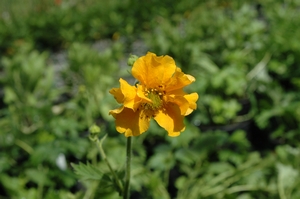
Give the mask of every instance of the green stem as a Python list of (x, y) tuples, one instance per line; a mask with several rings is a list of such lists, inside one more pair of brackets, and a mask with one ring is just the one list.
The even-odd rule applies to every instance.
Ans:
[(123, 187), (118, 177), (111, 166), (102, 147), (102, 144), (107, 135), (107, 134), (100, 140), (101, 141), (97, 140), (97, 145), (101, 155), (103, 159), (106, 163), (108, 166), (111, 173), (112, 174), (116, 184), (117, 185), (119, 190), (118, 189), (119, 193), (123, 193)]
[(129, 192), (130, 187), (131, 165), (131, 155), (132, 151), (131, 147), (132, 141), (132, 137), (128, 137), (127, 139), (126, 154), (126, 168), (125, 185), (124, 190), (123, 199), (129, 199), (129, 198), (130, 193), (129, 195), (130, 190)]
[(17, 145), (27, 152), (28, 154), (32, 154), (34, 150), (33, 149), (32, 147), (25, 142), (21, 140), (17, 139), (15, 142), (16, 146)]

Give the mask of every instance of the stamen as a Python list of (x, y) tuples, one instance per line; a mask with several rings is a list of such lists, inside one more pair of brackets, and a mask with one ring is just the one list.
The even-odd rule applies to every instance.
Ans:
[(162, 98), (163, 93), (161, 92), (156, 88), (150, 88), (152, 89), (147, 89), (146, 93), (145, 91), (145, 96), (146, 96), (153, 102), (151, 103), (146, 103), (145, 109), (152, 110), (152, 111), (156, 111), (161, 108), (163, 103)]

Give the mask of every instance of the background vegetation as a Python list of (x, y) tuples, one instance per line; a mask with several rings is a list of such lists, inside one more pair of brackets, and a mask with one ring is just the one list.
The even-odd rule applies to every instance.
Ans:
[[(125, 156), (125, 138), (116, 132), (113, 120), (107, 111), (118, 106), (107, 90), (118, 86), (119, 77), (131, 79), (126, 61), (130, 53), (140, 56), (150, 51), (160, 55), (168, 54), (174, 58), (177, 64), (184, 72), (195, 76), (197, 81), (189, 87), (189, 91), (197, 92), (200, 97), (197, 110), (186, 119), (187, 130), (177, 138), (171, 138), (153, 122), (148, 132), (133, 139), (132, 198), (166, 199), (170, 198), (243, 199), (259, 198), (264, 199), (295, 199), (300, 197), (300, 32), (300, 0), (231, 1), (221, 0), (202, 1), (198, 0), (170, 1), (152, 0), (142, 1), (132, 0), (118, 1), (72, 0), (15, 1), (1, 0), (0, 6), (0, 198), (7, 199), (44, 199), (119, 198), (118, 194), (113, 188), (113, 181), (94, 144), (88, 139), (89, 127), (95, 124), (101, 127), (100, 137), (108, 134), (103, 147), (117, 174), (123, 177)], [(83, 170), (88, 162), (89, 167)]]

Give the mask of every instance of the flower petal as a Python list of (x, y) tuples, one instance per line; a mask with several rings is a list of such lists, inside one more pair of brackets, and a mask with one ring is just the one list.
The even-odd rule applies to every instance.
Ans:
[(123, 93), (122, 93), (120, 88), (113, 88), (108, 92), (112, 94), (118, 103), (123, 103), (124, 99), (124, 97)]
[(119, 83), (120, 81), (120, 89), (124, 97), (123, 102), (122, 102), (125, 107), (130, 108), (134, 110), (136, 110), (139, 105), (139, 103), (141, 100), (137, 95), (137, 88), (134, 86), (129, 85), (124, 79), (120, 78)]
[(197, 106), (196, 102), (198, 99), (198, 95), (197, 93), (187, 94), (182, 90), (184, 89), (178, 89), (176, 90), (170, 91), (166, 96), (165, 101), (171, 102), (177, 104), (179, 107), (181, 111), (181, 114), (185, 116), (190, 114), (191, 112), (197, 108)]
[(189, 109), (186, 111), (185, 116), (191, 114), (189, 113), (193, 113), (191, 112), (197, 108), (196, 100), (197, 101), (199, 97), (197, 93), (190, 93), (192, 94), (184, 95), (184, 97), (189, 103)]
[(137, 88), (137, 96), (142, 99), (142, 101), (150, 103), (152, 103), (151, 99), (149, 99), (149, 98), (145, 96), (145, 92), (144, 91), (145, 89), (143, 85), (139, 85), (138, 83)]
[(174, 137), (180, 135), (180, 132), (184, 131), (185, 127), (184, 123), (183, 122), (184, 117), (181, 113), (179, 107), (175, 104), (169, 103), (164, 106), (165, 109), (163, 110), (159, 110), (157, 114), (154, 117), (157, 123), (167, 131), (169, 136)]
[(123, 111), (124, 107), (125, 106), (121, 106), (120, 108), (112, 110), (109, 111), (109, 114), (113, 116), (115, 119), (116, 117), (115, 116)]
[(180, 113), (181, 115), (185, 115), (189, 108), (189, 103), (187, 99), (182, 95), (181, 96), (179, 95), (180, 96), (173, 95), (169, 95), (166, 100), (167, 102), (176, 104), (179, 108), (180, 109)]
[(165, 85), (166, 85), (166, 92), (168, 92), (182, 88), (190, 84), (195, 81), (195, 78), (193, 76), (186, 74), (183, 73), (180, 68), (179, 69), (177, 66), (176, 71), (173, 76), (173, 77), (168, 80)]
[(149, 52), (144, 56), (143, 56), (136, 60), (132, 68), (132, 74), (141, 84), (146, 86), (148, 88), (155, 88), (159, 86), (160, 85), (164, 85), (173, 75), (176, 69), (175, 61), (169, 56), (156, 56), (156, 54)]
[(125, 107), (121, 107), (121, 108), (113, 110), (112, 110), (108, 113), (110, 114), (115, 118), (116, 130), (120, 133), (125, 133), (126, 138), (127, 137), (132, 136), (137, 136), (143, 133), (149, 128), (150, 118), (145, 115), (141, 110), (135, 112), (131, 109)]

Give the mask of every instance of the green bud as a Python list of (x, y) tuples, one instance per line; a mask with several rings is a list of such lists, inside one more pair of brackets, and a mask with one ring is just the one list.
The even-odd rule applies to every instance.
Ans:
[(135, 55), (130, 54), (130, 55), (127, 62), (128, 66), (133, 66), (133, 65), (135, 62), (139, 57)]
[(95, 142), (96, 141), (98, 140), (98, 135), (101, 131), (100, 127), (95, 124), (93, 124), (89, 129), (90, 133), (89, 138), (90, 140)]
[(89, 129), (90, 132), (94, 134), (97, 134), (101, 132), (101, 131), (100, 127), (95, 124), (93, 124)]

